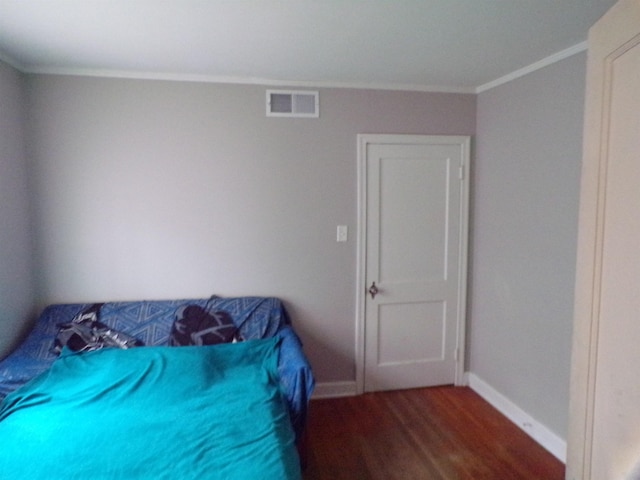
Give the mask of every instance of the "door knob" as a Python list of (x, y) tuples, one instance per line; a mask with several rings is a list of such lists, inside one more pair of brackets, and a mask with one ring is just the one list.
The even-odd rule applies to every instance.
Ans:
[(368, 291), (370, 294), (372, 299), (376, 298), (375, 297), (379, 292), (378, 288), (375, 283), (375, 280), (369, 288)]

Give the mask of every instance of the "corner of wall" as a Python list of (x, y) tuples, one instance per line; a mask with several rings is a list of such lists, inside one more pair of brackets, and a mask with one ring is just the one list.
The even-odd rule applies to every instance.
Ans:
[(530, 415), (479, 377), (471, 372), (467, 372), (467, 376), (469, 381), (469, 387), (477, 393), (495, 408), (547, 450), (559, 460), (564, 463), (566, 462), (566, 455), (567, 447), (566, 440), (560, 437)]

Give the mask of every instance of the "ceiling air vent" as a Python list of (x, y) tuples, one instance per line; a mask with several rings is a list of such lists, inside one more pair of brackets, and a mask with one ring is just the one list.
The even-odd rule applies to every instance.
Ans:
[(266, 95), (266, 115), (269, 117), (294, 117), (319, 118), (319, 95), (318, 91), (302, 91), (280, 90), (267, 90)]

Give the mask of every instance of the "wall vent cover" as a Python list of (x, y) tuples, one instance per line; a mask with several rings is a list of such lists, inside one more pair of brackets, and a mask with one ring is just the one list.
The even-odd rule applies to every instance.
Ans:
[(266, 91), (266, 115), (269, 117), (294, 117), (319, 118), (319, 91), (267, 90)]

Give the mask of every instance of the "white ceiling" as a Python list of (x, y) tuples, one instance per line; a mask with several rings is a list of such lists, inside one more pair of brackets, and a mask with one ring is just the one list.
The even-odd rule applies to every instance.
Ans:
[(472, 91), (547, 58), (583, 49), (589, 28), (616, 0), (0, 0), (0, 58), (25, 72), (118, 76), (293, 85), (339, 86), (458, 91)]

